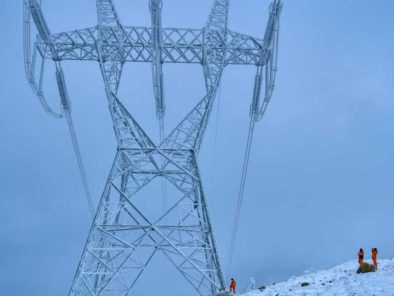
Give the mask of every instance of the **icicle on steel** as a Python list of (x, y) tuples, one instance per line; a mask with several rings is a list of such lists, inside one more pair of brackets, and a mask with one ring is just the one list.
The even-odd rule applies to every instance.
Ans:
[(71, 114), (71, 105), (65, 81), (63, 70), (59, 62), (56, 62), (56, 76), (61, 103), (67, 123), (72, 143), (80, 174), (81, 179), (83, 186), (89, 209), (90, 212), (93, 218), (94, 217), (95, 211), (94, 205), (89, 188), (87, 179), (86, 172), (82, 158), (79, 145), (74, 126)]
[(30, 50), (31, 46), (30, 41), (30, 18), (32, 18), (34, 22), (40, 37), (40, 41), (45, 42), (48, 46), (54, 58), (56, 69), (56, 77), (61, 105), (68, 127), (81, 178), (81, 179), (89, 209), (92, 215), (94, 215), (94, 207), (89, 188), (85, 170), (82, 159), (80, 149), (71, 115), (71, 111), (70, 102), (67, 91), (63, 72), (56, 48), (55, 48), (51, 38), (51, 33), (44, 16), (41, 7), (41, 2), (37, 2), (37, 0), (24, 0), (24, 45), (25, 69), (28, 81), (34, 92), (36, 94), (45, 110), (48, 114), (56, 118), (60, 118), (64, 116), (54, 112), (48, 105), (43, 92), (43, 87), (45, 60), (43, 56), (41, 56), (41, 63), (39, 79), (37, 83), (34, 75), (37, 53), (37, 46), (35, 46), (32, 61), (30, 58), (31, 54)]
[[(264, 48), (268, 51), (268, 55), (263, 58), (265, 58), (257, 67), (255, 78), (254, 89), (252, 101), (250, 108), (250, 120), (248, 133), (239, 189), (236, 201), (236, 206), (232, 234), (230, 244), (228, 263), (228, 268), (231, 267), (239, 224), (243, 200), (251, 150), (254, 131), (256, 122), (262, 119), (266, 111), (273, 92), (277, 68), (278, 45), (279, 23), (279, 17), (282, 6), (280, 0), (275, 0), (270, 7), (270, 13), (264, 39)], [(265, 93), (263, 102), (260, 104), (261, 93), (263, 82), (264, 81), (265, 87)], [(265, 81), (263, 77), (265, 73)]]
[(35, 73), (35, 66), (37, 58), (37, 47), (38, 46), (34, 45), (33, 52), (33, 57), (31, 54), (31, 17), (34, 13), (35, 17), (34, 21), (38, 21), (38, 26), (42, 26), (39, 30), (40, 36), (41, 39), (46, 38), (49, 31), (46, 25), (42, 20), (41, 10), (38, 3), (35, 1), (28, 0), (24, 0), (24, 7), (23, 36), (24, 58), (25, 72), (28, 83), (41, 104), (46, 113), (51, 116), (55, 118), (61, 118), (62, 114), (54, 111), (49, 105), (46, 98), (42, 88), (43, 84), (43, 73), (45, 64), (45, 60), (41, 55), (41, 69), (40, 74), (39, 81), (37, 81)]

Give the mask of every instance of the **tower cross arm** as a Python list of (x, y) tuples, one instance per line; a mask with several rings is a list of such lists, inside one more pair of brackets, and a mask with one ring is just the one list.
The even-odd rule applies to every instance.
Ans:
[(269, 49), (265, 45), (263, 39), (258, 38), (248, 35), (232, 31), (228, 31), (227, 40), (227, 51), (226, 64), (247, 65), (264, 65), (268, 59), (269, 53)]
[(51, 50), (50, 45), (52, 45), (60, 60), (98, 60), (97, 45), (96, 47), (98, 27), (87, 28), (51, 35), (50, 44), (39, 37), (37, 37), (36, 44), (41, 56), (46, 59), (54, 59), (53, 53)]
[[(47, 59), (54, 59), (53, 51), (51, 50), (51, 46), (54, 48), (59, 59), (64, 60), (75, 60), (98, 61), (98, 56), (96, 43), (101, 29), (98, 26), (71, 31), (51, 35), (50, 43), (39, 38), (36, 41), (41, 56)], [(203, 38), (204, 31), (201, 29), (177, 28), (163, 28), (162, 33), (162, 63), (197, 63), (199, 64), (203, 62), (203, 48), (210, 45), (205, 45)], [(126, 62), (142, 62), (151, 63), (153, 60), (153, 42), (151, 34), (151, 28), (147, 27), (136, 27), (126, 26), (121, 33), (119, 27), (114, 26), (109, 29), (105, 28), (105, 45), (114, 49), (123, 48), (123, 60)], [(227, 51), (226, 64), (249, 65), (258, 65), (267, 56), (267, 51), (264, 47), (264, 40), (239, 33), (228, 31), (228, 39), (221, 44), (214, 45), (220, 47), (227, 47)]]

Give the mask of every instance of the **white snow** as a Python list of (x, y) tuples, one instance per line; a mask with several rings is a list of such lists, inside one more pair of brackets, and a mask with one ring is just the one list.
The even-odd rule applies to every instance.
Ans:
[[(241, 296), (284, 296), (303, 295), (307, 296), (312, 295), (322, 295), (329, 296), (333, 295), (344, 296), (362, 295), (369, 296), (394, 296), (394, 259), (386, 259), (384, 260), (378, 260), (379, 268), (376, 272), (361, 274), (355, 274), (359, 264), (354, 260), (340, 265), (332, 269), (320, 271), (296, 277), (292, 277), (286, 281), (266, 286), (263, 291), (255, 291), (244, 294)], [(301, 287), (302, 282), (307, 282), (311, 285), (305, 287)]]

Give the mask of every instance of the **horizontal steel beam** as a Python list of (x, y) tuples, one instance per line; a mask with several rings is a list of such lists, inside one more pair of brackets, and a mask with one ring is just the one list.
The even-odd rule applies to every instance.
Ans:
[[(118, 27), (114, 27), (99, 29), (97, 26), (89, 28), (56, 34), (52, 35), (50, 41), (37, 40), (38, 50), (45, 59), (55, 59), (51, 47), (55, 49), (58, 59), (63, 60), (83, 60), (98, 61), (97, 41), (100, 29), (104, 37), (105, 50), (109, 53), (115, 50), (121, 49), (122, 53), (122, 58), (124, 62), (144, 62), (151, 63), (154, 58), (153, 54), (154, 48), (150, 27), (124, 27), (124, 31)], [(208, 48), (208, 45), (204, 45), (204, 30), (200, 29), (188, 29), (162, 28), (162, 44), (161, 46), (163, 63), (203, 63), (204, 46)], [(264, 64), (269, 54), (269, 50), (263, 47), (263, 40), (239, 33), (228, 31), (227, 43), (215, 45), (220, 48), (227, 47), (227, 51), (226, 64), (249, 65), (259, 65)]]

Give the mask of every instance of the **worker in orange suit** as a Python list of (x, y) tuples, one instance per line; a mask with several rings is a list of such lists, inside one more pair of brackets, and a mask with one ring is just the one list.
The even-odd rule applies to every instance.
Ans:
[(372, 248), (372, 255), (371, 255), (373, 262), (373, 264), (377, 270), (378, 267), (377, 260), (377, 256), (378, 252), (377, 248)]
[(235, 294), (236, 292), (236, 281), (232, 278), (231, 277), (230, 289), (230, 293)]
[(364, 252), (362, 248), (361, 247), (358, 253), (358, 263), (361, 264), (363, 263), (364, 256)]

